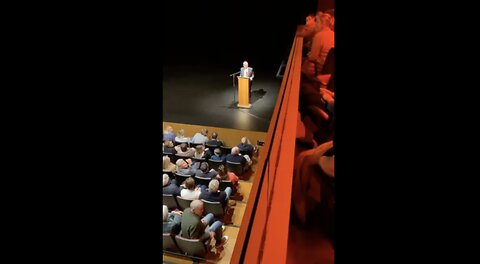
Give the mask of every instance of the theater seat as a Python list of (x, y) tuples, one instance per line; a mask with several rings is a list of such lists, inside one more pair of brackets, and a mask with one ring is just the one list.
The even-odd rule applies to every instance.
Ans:
[(176, 252), (180, 252), (180, 249), (179, 249), (173, 236), (169, 233), (163, 233), (163, 250), (165, 251)]
[(212, 159), (208, 160), (208, 164), (210, 169), (215, 169), (213, 170), (218, 171), (218, 167), (223, 164), (225, 164), (221, 161), (211, 160)]
[(222, 150), (222, 154), (225, 155), (231, 154), (231, 149), (233, 148), (225, 146), (221, 146), (220, 149)]
[(176, 155), (171, 153), (163, 153), (163, 156), (168, 156), (170, 158), (170, 162), (173, 163), (175, 163), (177, 159)]
[(170, 194), (163, 194), (163, 205), (167, 206), (169, 210), (173, 209), (178, 208), (178, 205), (176, 200), (174, 196)]
[(190, 208), (190, 203), (194, 200), (184, 199), (179, 196), (176, 197), (176, 198), (178, 205), (182, 211), (187, 208)]
[(196, 158), (192, 157), (191, 160), (192, 158), (192, 163), (201, 162), (207, 161), (204, 159), (206, 158)]
[(211, 178), (207, 178), (195, 176), (194, 178), (195, 180), (195, 184), (198, 185), (203, 185), (208, 186), (210, 181), (211, 181)]
[(163, 174), (167, 174), (168, 175), (170, 179), (175, 179), (173, 172), (169, 171), (167, 171), (163, 170)]
[(225, 210), (220, 202), (212, 202), (201, 199), (203, 200), (200, 200), (204, 202), (205, 214), (212, 213), (216, 219), (221, 219), (223, 218), (225, 214)]
[(195, 148), (199, 145), (205, 145), (201, 143), (190, 143), (190, 147), (193, 148)]
[(224, 180), (220, 181), (219, 189), (222, 191), (223, 191), (228, 187), (232, 188), (232, 191), (236, 190), (235, 189), (232, 182), (230, 181), (229, 181)]
[(188, 178), (192, 176), (188, 175), (187, 175), (179, 173), (175, 173), (175, 178), (177, 182), (178, 185), (180, 185)]
[(236, 174), (236, 175), (240, 177), (243, 173), (243, 167), (241, 163), (239, 163), (227, 161), (226, 164), (227, 170), (228, 172), (232, 172)]
[(176, 237), (175, 235), (175, 240), (178, 246), (182, 252), (189, 256), (199, 257), (201, 258), (205, 258), (207, 253), (207, 246), (202, 242), (198, 239), (190, 239), (184, 238), (179, 235), (177, 235)]

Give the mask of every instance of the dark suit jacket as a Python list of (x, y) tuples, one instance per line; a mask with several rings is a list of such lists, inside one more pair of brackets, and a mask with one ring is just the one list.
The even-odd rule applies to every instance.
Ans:
[(226, 158), (226, 162), (227, 161), (233, 162), (240, 163), (243, 165), (241, 166), (245, 166), (246, 162), (246, 159), (242, 156), (238, 155), (228, 154)]
[[(207, 145), (211, 145), (217, 147), (223, 146), (223, 142), (218, 140), (210, 140), (206, 142)], [(213, 154), (213, 152), (215, 150), (211, 150)]]
[(251, 159), (253, 154), (253, 150), (254, 150), (252, 145), (251, 144), (247, 144), (241, 143), (238, 145), (239, 148), (242, 153), (245, 152), (245, 154), (249, 155), (249, 156)]
[(170, 214), (167, 220), (167, 222), (163, 222), (163, 233), (169, 233), (178, 234), (181, 228), (181, 216), (176, 214)]
[(227, 202), (226, 197), (226, 193), (225, 191), (221, 191), (214, 193), (210, 192), (208, 189), (203, 189), (201, 195), (200, 193), (199, 199), (203, 199), (207, 201), (214, 202), (220, 202), (225, 209), (225, 207)]

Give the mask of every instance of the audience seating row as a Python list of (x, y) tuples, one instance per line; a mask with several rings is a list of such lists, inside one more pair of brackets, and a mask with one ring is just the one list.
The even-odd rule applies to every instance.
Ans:
[[(170, 194), (163, 194), (163, 205), (167, 206), (170, 210), (174, 209), (178, 209), (182, 211), (187, 208), (190, 208), (190, 203), (194, 200), (184, 199), (179, 196), (175, 196)], [(223, 208), (223, 205), (219, 202), (212, 202), (201, 199), (204, 203), (205, 210), (205, 214), (212, 213), (216, 219), (222, 219), (224, 216), (227, 208)]]
[(183, 254), (188, 257), (195, 259), (205, 260), (207, 253), (209, 250), (206, 245), (206, 244), (202, 242), (198, 239), (192, 239), (182, 238), (181, 234), (177, 235), (172, 235), (169, 233), (163, 233), (163, 251), (167, 253), (177, 253)]

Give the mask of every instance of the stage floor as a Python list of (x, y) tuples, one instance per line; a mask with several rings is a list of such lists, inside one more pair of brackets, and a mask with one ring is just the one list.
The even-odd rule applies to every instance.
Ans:
[(280, 57), (278, 62), (263, 68), (250, 65), (255, 70), (255, 76), (252, 87), (251, 109), (244, 109), (236, 107), (238, 102), (237, 87), (233, 88), (231, 73), (238, 71), (241, 66), (241, 62), (237, 65), (232, 65), (228, 67), (222, 66), (196, 65), (163, 65), (163, 121), (228, 128), (267, 132), (282, 80), (275, 77), (281, 61)]

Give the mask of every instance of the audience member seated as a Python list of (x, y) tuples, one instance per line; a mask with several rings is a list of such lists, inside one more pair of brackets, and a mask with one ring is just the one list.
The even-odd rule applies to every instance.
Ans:
[(181, 229), (181, 221), (182, 217), (181, 216), (183, 212), (181, 211), (176, 211), (178, 210), (172, 211), (169, 215), (167, 206), (163, 205), (163, 233), (178, 234)]
[(328, 9), (330, 10), (326, 10), (325, 13), (330, 15), (332, 18), (331, 25), (330, 29), (331, 28), (333, 32), (334, 30), (334, 24), (335, 18), (334, 13), (334, 9)]
[(334, 135), (334, 92), (324, 88), (320, 88), (316, 85), (307, 81), (306, 83), (302, 83), (300, 91), (300, 101), (303, 103), (299, 105), (302, 121), (308, 129), (308, 133), (312, 134), (317, 144), (321, 144), (328, 141), (332, 140)]
[(197, 132), (193, 137), (192, 136), (191, 143), (198, 144), (205, 144), (208, 140), (208, 130), (205, 128), (204, 128), (199, 132)]
[(225, 209), (229, 198), (232, 193), (232, 189), (229, 187), (226, 188), (225, 191), (220, 191), (219, 188), (219, 181), (216, 179), (212, 179), (209, 184), (208, 189), (203, 189), (201, 195), (200, 193), (199, 199), (201, 199), (212, 202), (220, 202)]
[(180, 190), (177, 183), (175, 179), (170, 179), (170, 178), (167, 174), (163, 174), (163, 188), (162, 193), (165, 194), (173, 194), (171, 195), (176, 196), (180, 195)]
[(304, 55), (305, 55), (311, 50), (312, 42), (313, 38), (316, 33), (316, 28), (315, 24), (316, 24), (315, 20), (315, 16), (316, 15), (312, 14), (306, 17), (306, 21), (305, 25), (302, 29), (302, 31), (298, 34), (302, 36), (303, 36), (303, 43)]
[(192, 160), (190, 159), (178, 159), (176, 163), (177, 169), (177, 173), (179, 173), (185, 175), (191, 175), (191, 176), (195, 175), (196, 171), (198, 168), (198, 163), (192, 165)]
[(248, 169), (252, 163), (251, 159), (247, 155), (242, 156), (240, 153), (240, 149), (237, 147), (233, 147), (231, 151), (231, 154), (228, 154), (226, 158), (226, 161), (232, 162), (239, 163), (243, 166), (244, 170), (244, 171)]
[(328, 208), (333, 208), (333, 192), (334, 164), (333, 140), (320, 145), (316, 148), (301, 152), (296, 158), (295, 163), (292, 194), (292, 201), (293, 209), (299, 220), (302, 224), (306, 224), (309, 218), (314, 214), (318, 214), (319, 207)]
[(201, 162), (201, 163), (198, 170), (196, 172), (195, 176), (201, 177), (204, 178), (210, 178), (210, 179), (217, 176), (218, 173), (214, 170), (209, 170), (209, 166), (207, 162)]
[(321, 73), (324, 64), (329, 51), (334, 45), (334, 33), (331, 29), (333, 18), (328, 14), (323, 14), (316, 17), (316, 29), (317, 33), (313, 37), (311, 50), (308, 54), (308, 58), (302, 66), (302, 72), (304, 71), (303, 68), (308, 67), (308, 65), (313, 63), (315, 66), (317, 74)]
[(242, 153), (243, 152), (246, 153), (251, 158), (256, 150), (255, 146), (252, 145), (248, 138), (244, 137), (242, 137), (241, 142), (238, 146), (238, 147)]
[(215, 148), (214, 153), (215, 154), (210, 157), (211, 161), (212, 160), (225, 162), (226, 160), (226, 155), (223, 155), (221, 149), (219, 148)]
[(175, 138), (175, 134), (173, 132), (173, 128), (171, 126), (167, 126), (164, 132), (163, 136), (163, 140), (172, 140), (172, 142)]
[(239, 180), (238, 176), (235, 173), (231, 172), (227, 172), (224, 165), (220, 165), (218, 168), (218, 174), (216, 178), (220, 180), (229, 181), (233, 182), (232, 183), (232, 184), (237, 185)]
[(172, 141), (172, 140), (168, 139), (170, 140), (166, 140), (164, 144), (163, 153), (166, 153), (175, 155), (177, 152)]
[(185, 181), (182, 185), (182, 187), (184, 187), (180, 192), (180, 197), (184, 199), (195, 200), (195, 199), (199, 199), (199, 195), (200, 197), (202, 187), (205, 188), (207, 187), (203, 186), (195, 187), (195, 183), (194, 178), (190, 177), (185, 180)]
[(222, 223), (223, 222), (217, 221), (214, 222), (214, 215), (210, 213), (202, 218), (204, 211), (204, 203), (199, 200), (195, 200), (190, 203), (190, 208), (186, 208), (183, 213), (181, 223), (182, 237), (189, 239), (199, 239), (203, 242), (208, 246), (212, 238), (215, 238), (215, 245), (218, 251), (224, 246), (228, 240), (228, 236), (223, 236)]
[(184, 129), (180, 129), (177, 131), (177, 135), (174, 140), (176, 141), (174, 142), (184, 143), (188, 143), (190, 142), (190, 138), (184, 136)]
[(166, 171), (174, 173), (176, 172), (176, 165), (172, 163), (171, 162), (170, 158), (167, 156), (163, 156), (163, 171)]
[(194, 151), (193, 157), (198, 159), (202, 159), (202, 158), (207, 160), (210, 156), (206, 150), (204, 145), (197, 145), (195, 148), (195, 153)]
[(193, 148), (189, 148), (186, 143), (182, 143), (179, 145), (175, 146), (176, 153), (178, 156), (192, 158), (195, 152), (195, 149)]
[(223, 142), (217, 139), (218, 138), (218, 134), (215, 132), (213, 132), (211, 138), (211, 140), (207, 141), (206, 144), (212, 146), (216, 147), (217, 148), (221, 146), (223, 146)]

